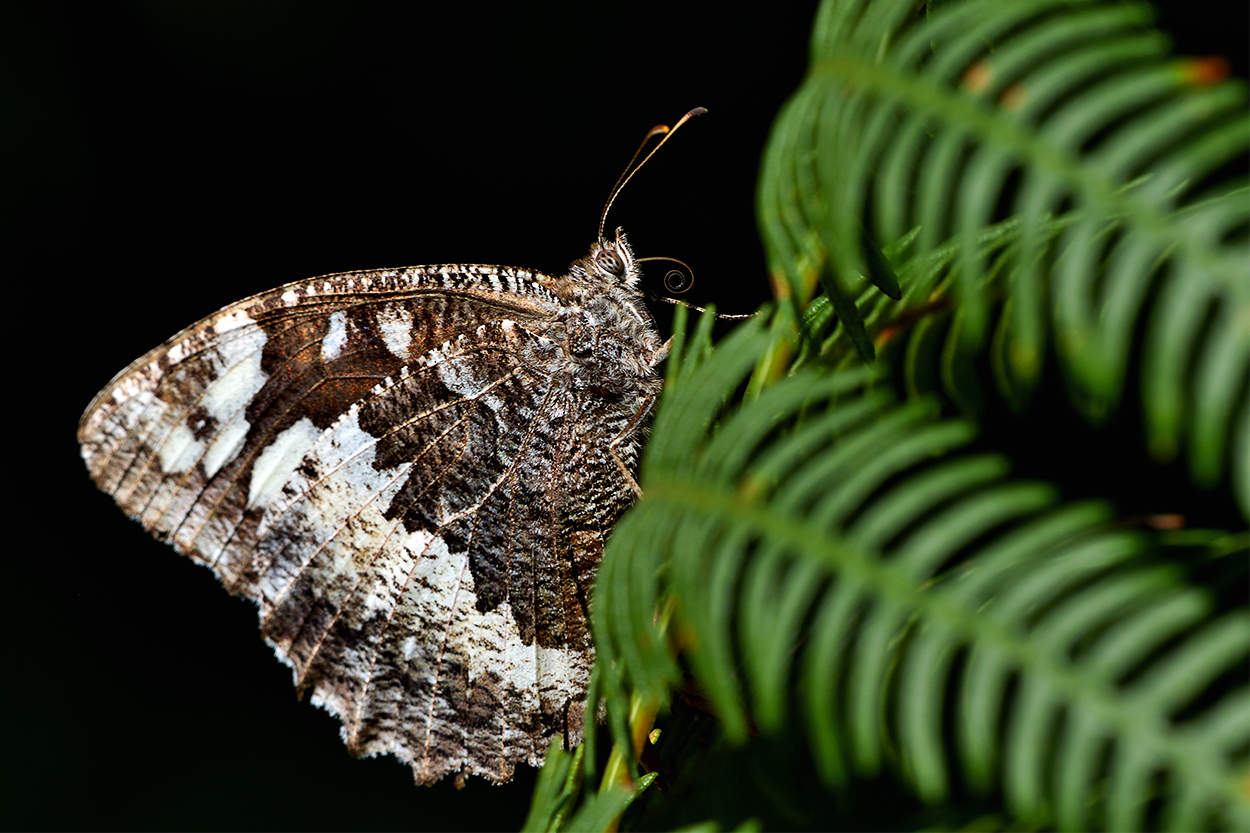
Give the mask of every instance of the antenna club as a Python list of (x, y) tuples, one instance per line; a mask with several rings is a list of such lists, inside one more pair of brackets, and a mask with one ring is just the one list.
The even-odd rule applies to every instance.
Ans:
[[(603, 241), (603, 231), (607, 215), (616, 198), (625, 185), (678, 129), (690, 119), (707, 112), (706, 108), (697, 107), (684, 114), (671, 128), (666, 125), (657, 125), (650, 130), (613, 187), (601, 215), (598, 227), (598, 240)], [(663, 137), (635, 168), (634, 162), (642, 152), (651, 138), (657, 134)]]

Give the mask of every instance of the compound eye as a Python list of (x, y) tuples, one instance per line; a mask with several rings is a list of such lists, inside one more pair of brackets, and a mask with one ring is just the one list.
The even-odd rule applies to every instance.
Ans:
[(604, 271), (615, 276), (620, 276), (624, 274), (624, 265), (620, 258), (613, 252), (605, 249), (596, 254), (595, 259), (597, 266)]

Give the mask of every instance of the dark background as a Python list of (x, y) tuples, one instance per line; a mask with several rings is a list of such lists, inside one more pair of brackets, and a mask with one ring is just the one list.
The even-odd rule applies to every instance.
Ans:
[(499, 788), (474, 778), (460, 794), (447, 781), (425, 790), (392, 758), (353, 760), (338, 737), (338, 721), (294, 696), (289, 673), (257, 636), (255, 607), (226, 595), (211, 575), (149, 537), (89, 483), (73, 442), (77, 418), (97, 390), (127, 364), (181, 328), (228, 303), (286, 282), (335, 271), (444, 262), (494, 263), (560, 272), (589, 250), (606, 194), (649, 128), (701, 105), (710, 111), (683, 128), (618, 199), (608, 227), (626, 226), (637, 254), (677, 256), (696, 269), (698, 296), (731, 311), (751, 311), (768, 295), (763, 256), (755, 231), (753, 192), (760, 154), (774, 114), (802, 77), (814, 0), (739, 9), (700, 3), (444, 3), (281, 1), (152, 2), (33, 5), (1, 29), (17, 35), (16, 95), (22, 125), (5, 225), (25, 263), (8, 281), (34, 290), (33, 331), (18, 338), (24, 354), (39, 358), (15, 374), (53, 395), (19, 420), (40, 432), (38, 465), (14, 523), (22, 581), (10, 586), (10, 649), (5, 696), (11, 731), (6, 748), (4, 826), (47, 828), (517, 829), (527, 811), (535, 770), (522, 766), (514, 783)]
[[(451, 3), (381, 2), (280, 1), (135, 2), (29, 3), (0, 17), (0, 80), (4, 105), (3, 234), (9, 303), (11, 464), (6, 581), (4, 827), (22, 828), (415, 828), (514, 829), (525, 816), (534, 775), (527, 767), (504, 788), (474, 778), (460, 794), (448, 783), (417, 790), (406, 768), (389, 759), (353, 761), (337, 737), (337, 721), (293, 696), (289, 673), (256, 636), (255, 610), (223, 594), (210, 573), (176, 556), (124, 517), (86, 478), (72, 437), (81, 410), (114, 373), (182, 327), (227, 303), (289, 281), (335, 271), (441, 262), (498, 263), (559, 272), (588, 249), (606, 193), (648, 128), (700, 105), (711, 111), (684, 128), (619, 199), (608, 226), (625, 225), (637, 254), (681, 257), (697, 271), (696, 300), (748, 312), (768, 294), (752, 204), (759, 159), (773, 115), (802, 78), (814, 0), (765, 4), (659, 3)], [(1229, 54), (1245, 78), (1245, 3), (1160, 5), (1183, 54)]]

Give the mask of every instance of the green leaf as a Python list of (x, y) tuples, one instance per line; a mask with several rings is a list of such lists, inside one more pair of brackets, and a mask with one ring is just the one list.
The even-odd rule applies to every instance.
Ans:
[[(1196, 85), (1186, 63), (1167, 56), (1167, 40), (1150, 29), (1151, 8), (1143, 4), (1044, 0), (950, 2), (917, 18), (910, 0), (827, 0), (815, 25), (809, 74), (775, 123), (761, 174), (759, 216), (772, 272), (789, 276), (793, 297), (805, 300), (806, 274), (817, 274), (839, 328), (820, 348), (836, 364), (852, 352), (867, 362), (879, 334), (901, 327), (943, 296), (958, 306), (941, 355), (941, 386), (966, 413), (979, 414), (984, 394), (970, 369), (992, 336), (998, 386), (1015, 408), (1024, 408), (1053, 344), (1075, 405), (1092, 421), (1104, 421), (1117, 409), (1130, 372), (1139, 366), (1151, 454), (1164, 461), (1187, 449), (1194, 482), (1208, 488), (1231, 482), (1248, 518), (1250, 502), (1229, 470), (1232, 437), (1250, 406), (1244, 379), (1250, 368), (1250, 270), (1246, 256), (1250, 208), (1245, 189), (1232, 183), (1204, 192), (1194, 185), (1250, 148), (1245, 86), (1236, 82)], [(908, 378), (917, 391), (930, 391), (932, 350), (927, 342), (908, 352)], [(875, 239), (891, 244), (908, 232), (918, 235), (889, 279)], [(865, 277), (900, 304), (863, 290)], [(1012, 232), (996, 241), (984, 236), (995, 224)], [(916, 327), (916, 339), (933, 339), (933, 327)], [(1140, 356), (1133, 340), (1145, 331)]]
[[(1235, 775), (1245, 767), (1245, 745), (1229, 738), (1213, 745), (1197, 726), (1232, 725), (1226, 694), (1178, 721), (1177, 714), (1203, 697), (1250, 653), (1250, 623), (1243, 613), (1208, 624), (1209, 599), (1172, 569), (1142, 565), (1145, 538), (1105, 529), (1107, 510), (1095, 504), (1063, 505), (1049, 485), (1008, 480), (1002, 459), (959, 450), (973, 434), (970, 423), (945, 420), (924, 402), (895, 406), (864, 371), (798, 372), (748, 401), (734, 402), (758, 356), (770, 348), (762, 329), (747, 326), (713, 351), (690, 376), (667, 391), (656, 428), (682, 435), (683, 443), (659, 442), (644, 464), (644, 498), (622, 521), (605, 554), (595, 612), (597, 641), (624, 683), (641, 692), (661, 692), (677, 680), (676, 649), (723, 721), (727, 738), (745, 738), (748, 715), (763, 734), (784, 732), (796, 716), (803, 721), (819, 772), (834, 786), (894, 768), (927, 803), (948, 802), (957, 780), (984, 794), (1001, 790), (1013, 815), (1030, 824), (1058, 823), (1066, 829), (1142, 825), (1149, 801), (1159, 802), (1163, 818), (1186, 821), (1213, 808), (1233, 814), (1246, 802)], [(655, 611), (672, 606), (677, 643), (659, 639)], [(1157, 794), (1159, 772), (1168, 788)]]

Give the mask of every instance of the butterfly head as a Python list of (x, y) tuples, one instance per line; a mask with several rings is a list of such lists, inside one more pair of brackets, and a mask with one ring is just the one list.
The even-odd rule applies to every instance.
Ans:
[(639, 266), (622, 229), (617, 228), (614, 241), (602, 236), (592, 245), (589, 256), (578, 262), (575, 267), (580, 266), (592, 284), (610, 288), (622, 287), (628, 290), (637, 291), (641, 276)]

